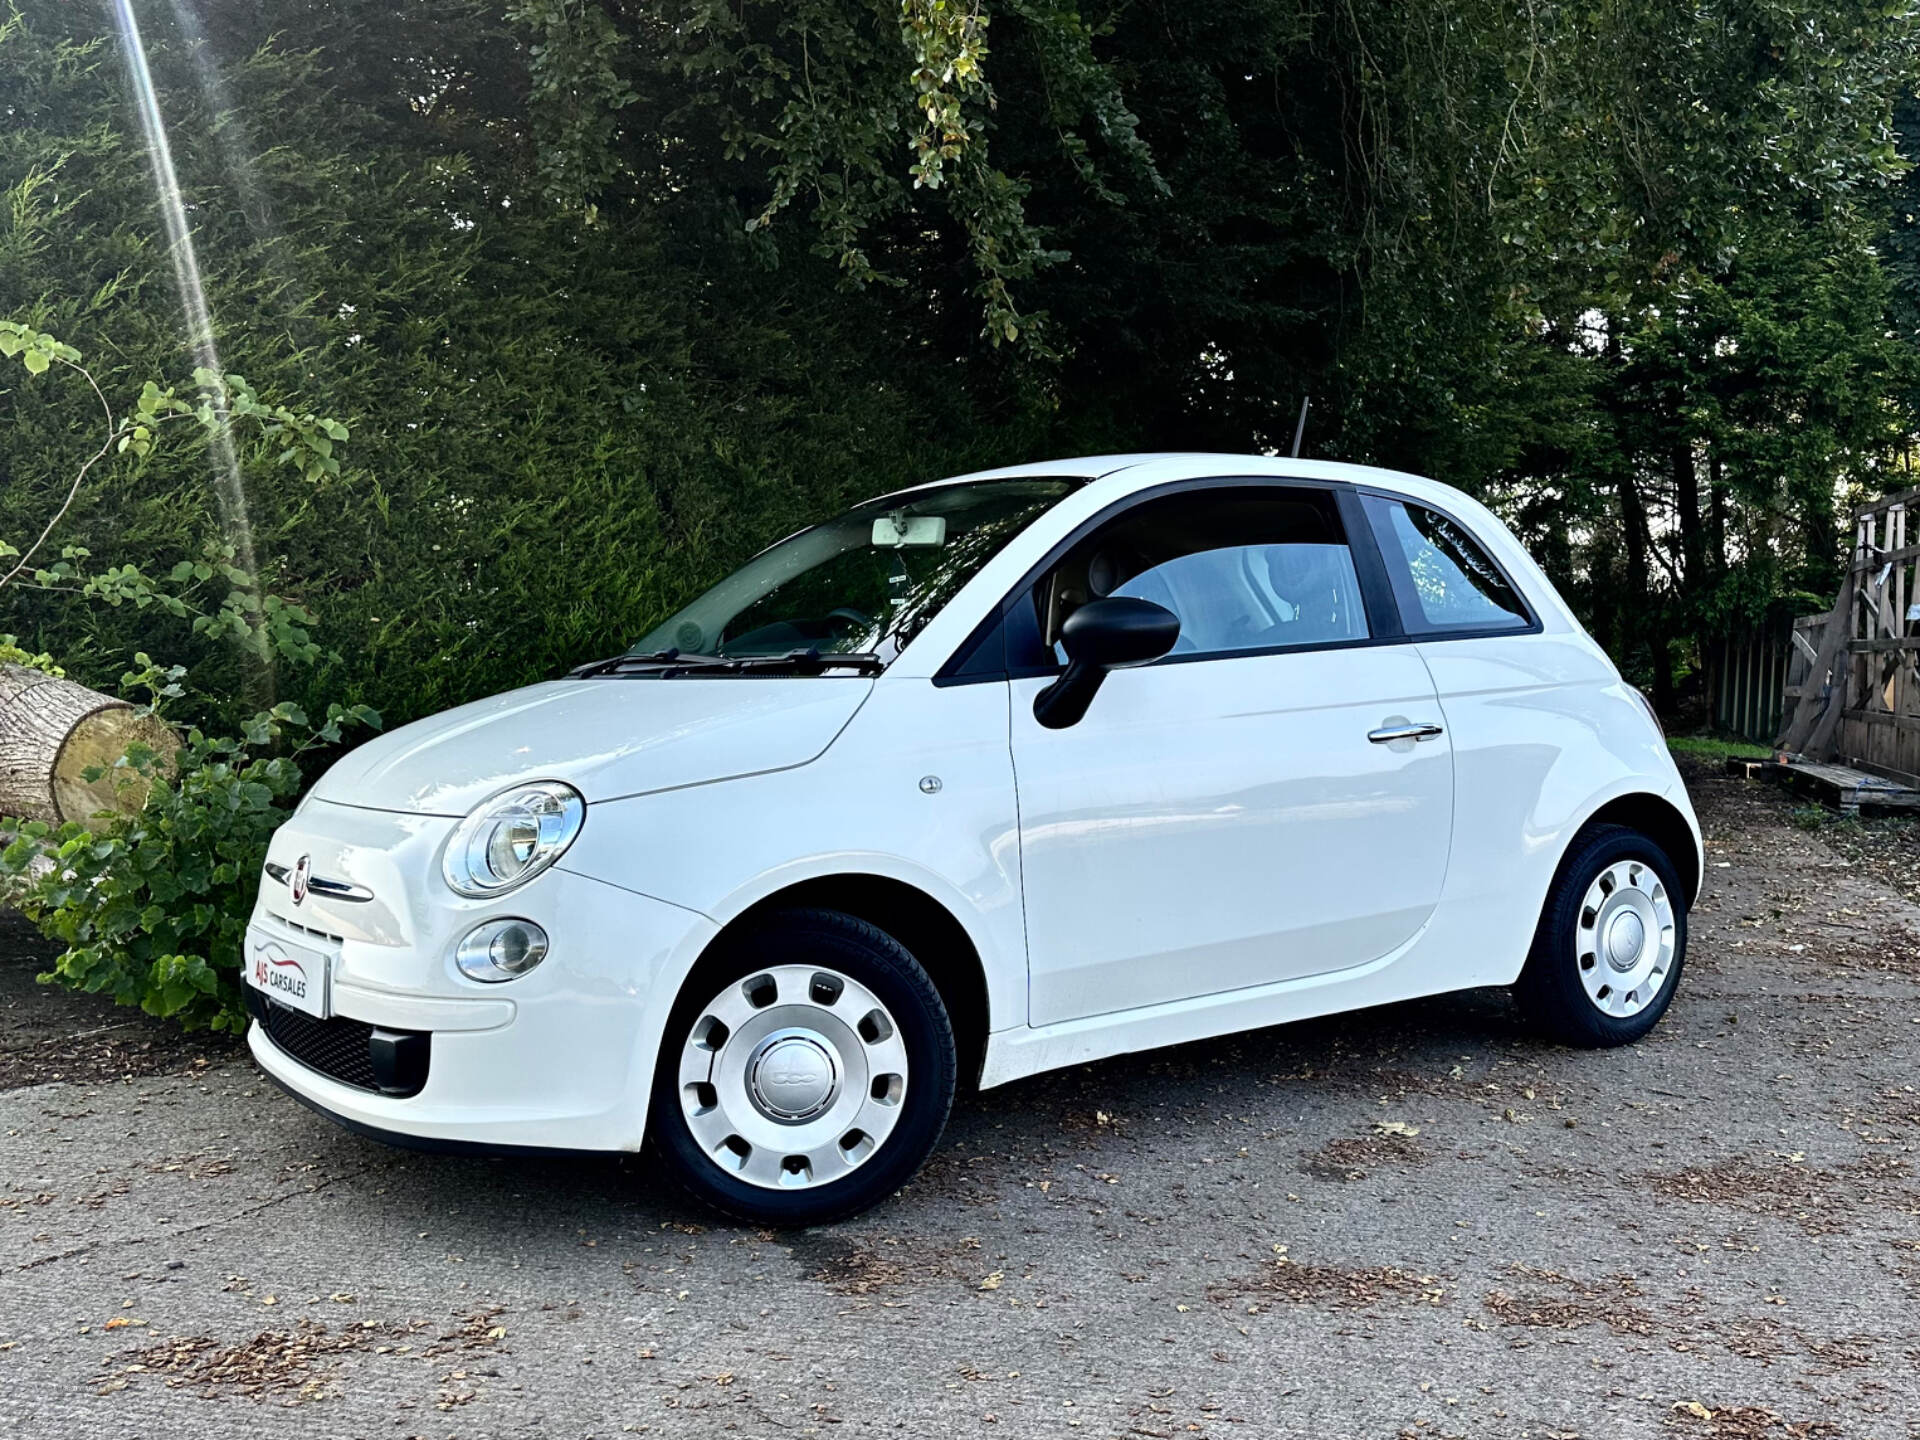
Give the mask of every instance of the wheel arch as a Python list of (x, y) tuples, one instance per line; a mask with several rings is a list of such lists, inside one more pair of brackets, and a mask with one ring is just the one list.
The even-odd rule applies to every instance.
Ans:
[(785, 886), (759, 898), (728, 920), (702, 950), (701, 960), (727, 943), (728, 939), (780, 910), (803, 908), (827, 909), (842, 912), (885, 931), (913, 954), (933, 980), (953, 1025), (961, 1080), (967, 1084), (978, 1084), (992, 1022), (988, 985), (982, 957), (971, 935), (952, 910), (928, 892), (901, 879), (872, 873), (848, 872), (814, 876)]
[(1640, 791), (1618, 795), (1601, 805), (1570, 833), (1561, 858), (1581, 831), (1594, 824), (1618, 824), (1645, 834), (1662, 848), (1680, 874), (1683, 897), (1691, 907), (1701, 886), (1703, 856), (1695, 832), (1684, 813), (1671, 801), (1656, 793)]

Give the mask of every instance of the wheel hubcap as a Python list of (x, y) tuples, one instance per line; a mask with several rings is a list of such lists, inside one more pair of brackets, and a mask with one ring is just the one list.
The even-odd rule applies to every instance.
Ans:
[(681, 1105), (689, 1130), (715, 1164), (743, 1181), (767, 1188), (809, 1188), (841, 1178), (877, 1152), (899, 1120), (909, 1075), (908, 1055), (889, 1011), (874, 993), (845, 975), (809, 966), (791, 965), (761, 971), (720, 992), (704, 1007), (683, 1040), (679, 1068)]
[(1574, 942), (1577, 970), (1592, 1003), (1605, 1014), (1622, 1019), (1640, 1012), (1660, 994), (1671, 971), (1676, 941), (1675, 917), (1670, 896), (1656, 872), (1642, 861), (1622, 860), (1606, 867), (1594, 880), (1585, 895)]
[(1645, 925), (1633, 910), (1620, 910), (1609, 924), (1607, 935), (1607, 952), (1609, 961), (1615, 969), (1624, 972), (1631, 971), (1640, 958), (1645, 938)]
[(809, 1029), (780, 1032), (762, 1043), (749, 1063), (747, 1073), (751, 1098), (764, 1115), (791, 1124), (809, 1119), (827, 1109), (838, 1090), (839, 1076), (827, 1038)]

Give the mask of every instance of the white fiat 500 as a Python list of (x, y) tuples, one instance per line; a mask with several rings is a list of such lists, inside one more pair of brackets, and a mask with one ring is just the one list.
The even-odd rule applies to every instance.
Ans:
[(1469, 987), (1511, 985), (1548, 1036), (1577, 1045), (1612, 1046), (1646, 1034), (1673, 999), (1703, 859), (1698, 827), (1656, 721), (1501, 522), (1465, 495), (1424, 479), (1347, 465), (1218, 455), (1149, 455), (1054, 462), (968, 476), (882, 497), (774, 545), (614, 658), (390, 732), (336, 763), (273, 839), (246, 950), (253, 1055), (281, 1086), (353, 1130), (404, 1144), (652, 1152), (697, 1197), (752, 1221), (810, 1223), (858, 1211), (907, 1181), (938, 1141), (958, 1083), (986, 1086), (1105, 1056)]

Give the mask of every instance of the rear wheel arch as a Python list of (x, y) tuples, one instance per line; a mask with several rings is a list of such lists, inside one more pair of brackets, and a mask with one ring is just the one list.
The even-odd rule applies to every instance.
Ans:
[(985, 970), (979, 951), (966, 929), (945, 904), (917, 886), (890, 877), (866, 873), (845, 873), (809, 878), (764, 896), (725, 924), (704, 948), (701, 958), (718, 952), (730, 941), (780, 911), (810, 909), (838, 911), (880, 929), (909, 951), (933, 980), (952, 1025), (962, 1083), (976, 1084), (981, 1071), (991, 1019)]
[(1611, 799), (1586, 818), (1568, 839), (1568, 851), (1582, 833), (1596, 825), (1619, 825), (1644, 835), (1662, 849), (1677, 872), (1685, 902), (1691, 907), (1700, 887), (1702, 855), (1685, 815), (1671, 801), (1651, 792), (1633, 792)]

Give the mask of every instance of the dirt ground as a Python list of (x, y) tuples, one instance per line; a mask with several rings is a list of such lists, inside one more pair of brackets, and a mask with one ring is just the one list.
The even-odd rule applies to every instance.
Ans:
[(786, 1235), (719, 1224), (674, 1200), (639, 1161), (460, 1160), (393, 1152), (335, 1130), (268, 1086), (229, 1042), (181, 1037), (132, 1013), (30, 983), (45, 949), (14, 921), (0, 926), (0, 1432), (34, 1435), (597, 1436), (984, 1435), (1782, 1439), (1799, 1436), (1920, 1437), (1920, 1005), (1920, 834), (1912, 822), (1837, 823), (1762, 788), (1696, 769), (1690, 776), (1710, 847), (1683, 990), (1655, 1036), (1626, 1052), (1579, 1053), (1535, 1043), (1497, 992), (1466, 994), (1086, 1066), (964, 1099), (925, 1177), (874, 1213), (835, 1228)]

